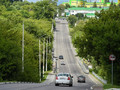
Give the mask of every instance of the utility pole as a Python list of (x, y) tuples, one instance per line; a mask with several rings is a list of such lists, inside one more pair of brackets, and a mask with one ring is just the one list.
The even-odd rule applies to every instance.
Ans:
[[(49, 47), (50, 45), (50, 35), (49, 37)], [(50, 52), (50, 47), (49, 49), (49, 54)]]
[(23, 28), (22, 41), (22, 72), (24, 72), (24, 21), (23, 23)]
[(53, 32), (53, 22), (52, 25), (51, 32)]
[(46, 72), (47, 70), (47, 51), (48, 41), (47, 39), (46, 48)]
[(45, 52), (44, 48), (45, 50), (45, 39), (44, 37), (43, 46), (43, 78), (44, 76), (44, 62)]
[(39, 71), (40, 83), (41, 81), (41, 61), (40, 58), (41, 60), (40, 48), (40, 38), (39, 41)]

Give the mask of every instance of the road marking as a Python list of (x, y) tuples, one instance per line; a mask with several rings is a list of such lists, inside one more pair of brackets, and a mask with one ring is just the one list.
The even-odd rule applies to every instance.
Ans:
[(94, 88), (92, 87), (90, 87), (91, 90)]
[(99, 84), (93, 80), (93, 78), (88, 75), (88, 76), (95, 84)]

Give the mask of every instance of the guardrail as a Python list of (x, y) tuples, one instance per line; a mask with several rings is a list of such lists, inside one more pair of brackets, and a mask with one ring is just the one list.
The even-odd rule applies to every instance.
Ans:
[[(87, 66), (86, 66), (84, 62), (84, 65), (80, 59), (78, 61), (80, 66), (81, 66), (82, 69), (84, 73), (89, 74), (89, 70)], [(78, 56), (78, 58), (79, 58), (79, 57)]]
[(92, 74), (98, 79), (105, 84), (107, 84), (107, 80), (105, 80), (100, 77), (93, 71), (92, 70)]

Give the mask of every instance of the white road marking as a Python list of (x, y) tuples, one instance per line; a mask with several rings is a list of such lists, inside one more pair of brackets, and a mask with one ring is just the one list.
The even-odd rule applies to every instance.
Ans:
[(90, 87), (91, 90), (94, 88), (92, 87)]

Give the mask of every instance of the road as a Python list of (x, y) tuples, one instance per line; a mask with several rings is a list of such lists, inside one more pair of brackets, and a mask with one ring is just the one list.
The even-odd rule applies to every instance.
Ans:
[[(85, 74), (82, 70), (79, 64), (78, 65), (78, 61), (75, 56), (73, 52), (73, 48), (72, 47), (70, 38), (69, 33), (68, 24), (66, 20), (56, 20), (56, 30), (54, 32), (54, 54), (57, 58), (59, 55), (63, 55), (64, 56), (64, 60), (63, 60), (65, 64), (66, 65), (60, 65), (61, 60), (58, 59), (57, 62), (57, 72), (64, 72), (71, 73), (73, 77), (73, 87), (65, 86), (55, 86), (54, 81), (55, 77), (54, 74), (50, 74), (47, 79), (44, 83), (22, 83), (8, 84), (4, 84), (0, 85), (0, 90), (91, 90), (94, 86), (98, 86), (95, 90), (102, 90), (101, 87), (101, 85), (95, 78), (88, 74)], [(86, 79), (86, 83), (78, 83), (77, 80), (77, 76), (82, 74), (83, 75), (85, 75)]]

